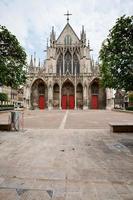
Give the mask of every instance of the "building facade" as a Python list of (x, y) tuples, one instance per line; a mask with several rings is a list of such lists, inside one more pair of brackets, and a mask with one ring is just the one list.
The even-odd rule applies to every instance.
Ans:
[(79, 38), (74, 31), (69, 22), (68, 14), (67, 19), (67, 23), (60, 35), (56, 38), (55, 32), (53, 26), (50, 35), (50, 45), (47, 45), (47, 51), (46, 49), (47, 56), (43, 66), (40, 68), (40, 63), (36, 67), (36, 58), (31, 58), (30, 64), (28, 69), (27, 78), (27, 82), (24, 88), (24, 103), (25, 107), (33, 109), (101, 109), (110, 108), (112, 105), (112, 95), (111, 90), (107, 89), (108, 90), (103, 89), (100, 85), (100, 79), (99, 68), (98, 63), (94, 63), (94, 62), (90, 55), (91, 49), (89, 44), (86, 40), (86, 34), (83, 25), (82, 30)]
[(10, 87), (4, 86), (6, 85), (1, 85), (0, 88), (0, 93), (4, 93), (7, 94), (8, 98), (8, 101), (4, 103), (6, 104), (9, 103), (7, 104), (12, 104), (17, 105), (15, 104), (23, 105), (23, 88), (21, 87), (17, 88), (19, 89), (14, 89)]

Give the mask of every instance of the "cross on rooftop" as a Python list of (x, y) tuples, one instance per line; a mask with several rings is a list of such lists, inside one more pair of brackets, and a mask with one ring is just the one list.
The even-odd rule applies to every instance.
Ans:
[(67, 16), (67, 23), (69, 23), (69, 16), (73, 14), (68, 13), (70, 12), (68, 10), (66, 14), (63, 15)]

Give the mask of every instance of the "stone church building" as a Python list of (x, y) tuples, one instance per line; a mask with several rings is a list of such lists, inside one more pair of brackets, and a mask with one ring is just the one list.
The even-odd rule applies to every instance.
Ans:
[(103, 89), (100, 85), (100, 81), (99, 68), (98, 63), (94, 63), (94, 62), (90, 55), (91, 49), (89, 44), (86, 40), (86, 33), (82, 25), (82, 30), (79, 38), (71, 26), (69, 22), (69, 13), (67, 13), (67, 23), (62, 31), (58, 37), (56, 38), (55, 32), (53, 26), (50, 35), (50, 43), (47, 47), (46, 51), (47, 55), (42, 67), (40, 67), (40, 61), (37, 67), (36, 62), (36, 58), (31, 58), (30, 64), (28, 68), (27, 78), (27, 82), (24, 88), (24, 106), (28, 108), (35, 109), (103, 109), (110, 108), (112, 104), (112, 94), (111, 90), (107, 89)]

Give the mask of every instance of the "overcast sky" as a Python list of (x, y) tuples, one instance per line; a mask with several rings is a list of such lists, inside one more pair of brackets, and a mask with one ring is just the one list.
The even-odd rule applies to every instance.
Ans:
[(14, 34), (15, 34), (21, 44), (25, 49), (29, 57), (32, 54), (36, 51), (37, 57), (43, 61), (44, 57), (44, 52), (43, 52), (46, 48), (46, 42), (49, 35), (51, 31), (51, 27), (54, 26), (56, 32), (56, 36), (58, 36), (66, 24), (66, 18), (64, 15), (68, 10), (73, 14), (70, 18), (70, 23), (73, 28), (79, 37), (82, 25), (84, 25), (86, 31), (87, 37), (90, 41), (91, 48), (94, 49), (92, 53), (95, 60), (97, 59), (99, 50), (101, 46), (102, 41), (108, 36), (109, 31), (115, 23), (116, 19), (124, 14), (129, 15), (133, 15), (133, 0), (0, 0), (0, 24), (5, 26)]

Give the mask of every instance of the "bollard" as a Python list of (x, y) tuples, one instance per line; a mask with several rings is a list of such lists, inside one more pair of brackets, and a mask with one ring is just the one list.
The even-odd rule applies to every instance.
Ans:
[(18, 111), (11, 111), (11, 129), (17, 131), (19, 131), (20, 124), (19, 123), (19, 119), (20, 115)]

